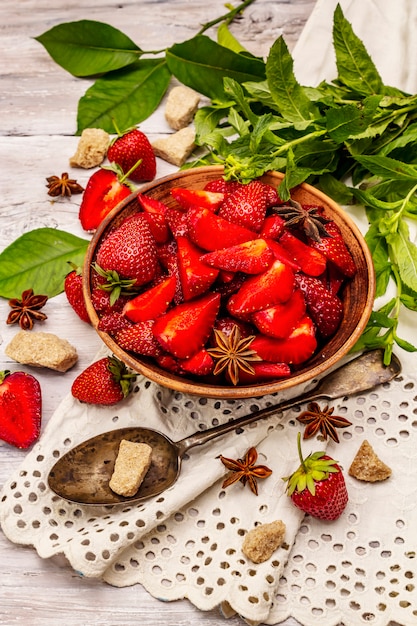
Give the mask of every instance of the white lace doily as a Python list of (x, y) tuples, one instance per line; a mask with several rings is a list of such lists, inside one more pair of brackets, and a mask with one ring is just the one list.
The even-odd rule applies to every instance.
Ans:
[[(17, 474), (4, 486), (0, 504), (0, 521), (4, 532), (13, 542), (33, 545), (42, 558), (64, 554), (74, 569), (85, 576), (97, 577), (116, 587), (140, 583), (154, 596), (163, 600), (186, 598), (204, 611), (223, 603), (227, 615), (234, 611), (253, 623), (276, 624), (291, 615), (307, 625), (334, 626), (342, 621), (345, 626), (367, 623), (386, 626), (391, 618), (406, 626), (416, 623), (415, 585), (417, 580), (415, 529), (417, 521), (417, 489), (414, 470), (417, 459), (416, 381), (402, 378), (371, 393), (333, 402), (335, 413), (346, 416), (353, 425), (340, 432), (341, 444), (329, 443), (326, 449), (347, 469), (365, 437), (393, 471), (391, 479), (379, 484), (363, 484), (346, 475), (350, 501), (341, 519), (330, 524), (302, 516), (284, 493), (285, 485), (281, 478), (297, 466), (296, 436), (301, 427), (296, 417), (302, 407), (274, 416), (236, 433), (230, 434), (189, 452), (178, 483), (159, 497), (140, 504), (113, 508), (80, 506), (65, 501), (51, 493), (45, 480), (50, 467), (64, 451), (100, 431), (143, 422), (167, 433), (173, 440), (278, 401), (273, 395), (249, 402), (209, 400), (164, 390), (141, 378), (129, 400), (113, 408), (85, 406), (68, 396), (50, 421), (41, 440), (28, 455)], [(240, 457), (252, 444), (257, 446), (260, 461), (273, 469), (272, 477), (260, 482), (257, 497), (239, 483), (224, 490), (220, 487), (226, 472), (217, 455)], [(255, 566), (241, 552), (244, 534), (257, 524), (283, 519), (287, 527), (285, 542), (269, 561)], [(304, 453), (324, 447), (323, 441), (309, 440), (303, 443)]]

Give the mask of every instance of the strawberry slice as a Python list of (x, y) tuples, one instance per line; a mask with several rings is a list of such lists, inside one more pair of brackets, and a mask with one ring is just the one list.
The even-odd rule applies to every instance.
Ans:
[(357, 268), (352, 256), (345, 243), (340, 229), (336, 223), (332, 221), (325, 224), (325, 229), (328, 233), (330, 237), (321, 237), (320, 241), (315, 241), (311, 240), (310, 244), (314, 249), (318, 250), (342, 272), (346, 276), (350, 278), (356, 274)]
[(279, 242), (272, 239), (266, 238), (267, 243), (274, 254), (275, 258), (279, 260), (290, 267), (296, 272), (301, 270), (300, 266), (291, 256), (286, 250)]
[(277, 214), (273, 214), (266, 216), (259, 234), (263, 237), (268, 239), (269, 238), (274, 240), (279, 238), (283, 232), (285, 228), (285, 220)]
[(265, 381), (289, 377), (291, 374), (291, 369), (287, 363), (275, 363), (265, 362), (252, 362), (251, 365), (254, 371), (253, 375), (243, 370), (239, 371), (239, 384), (244, 385), (251, 385), (260, 382), (267, 382)]
[(312, 356), (317, 346), (317, 342), (315, 334), (315, 327), (311, 319), (306, 315), (300, 321), (296, 327), (286, 339), (278, 339), (259, 334), (251, 344), (251, 348), (255, 350), (264, 361), (281, 362), (294, 365), (298, 365), (304, 362)]
[(225, 196), (235, 192), (238, 189), (244, 184), (237, 181), (227, 181), (222, 178), (218, 178), (207, 182), (204, 186), (204, 190), (205, 190), (217, 193), (223, 193)]
[(204, 346), (211, 333), (216, 316), (220, 306), (220, 294), (206, 294), (197, 299), (177, 305), (156, 320), (153, 329), (154, 335), (164, 350), (181, 359), (189, 358)]
[(177, 244), (178, 268), (181, 283), (182, 292), (184, 300), (189, 300), (206, 292), (216, 279), (219, 271), (210, 267), (201, 261), (202, 251), (197, 247), (186, 237), (177, 237)]
[(226, 197), (219, 211), (218, 215), (232, 223), (237, 224), (257, 232), (261, 230), (265, 218), (266, 210), (266, 189), (264, 184), (256, 180), (254, 180), (249, 183), (240, 187), (232, 194)]
[(83, 195), (79, 211), (79, 219), (84, 230), (89, 231), (94, 231), (113, 208), (120, 202), (132, 193), (132, 189), (121, 181), (119, 174), (114, 169), (100, 168), (92, 174), (89, 179)]
[(177, 187), (173, 187), (170, 192), (173, 197), (182, 208), (186, 210), (194, 206), (207, 208), (214, 212), (218, 210), (224, 200), (225, 194), (218, 192), (213, 192), (206, 190), (196, 190)]
[(152, 233), (155, 239), (156, 243), (161, 244), (165, 243), (169, 240), (170, 233), (166, 217), (166, 212), (168, 208), (164, 203), (156, 199), (150, 197), (144, 194), (139, 193), (136, 198), (143, 209), (150, 227)]
[(0, 439), (18, 448), (27, 449), (38, 439), (40, 433), (42, 409), (42, 398), (40, 384), (33, 375), (22, 372), (10, 372), (7, 370), (0, 372)]
[(188, 229), (190, 239), (197, 245), (204, 250), (209, 251), (213, 251), (221, 248), (225, 248), (255, 239), (257, 236), (255, 232), (237, 224), (232, 223), (209, 210), (209, 209), (194, 207), (188, 211)]
[(170, 276), (161, 282), (148, 289), (134, 298), (128, 301), (125, 305), (122, 312), (128, 319), (134, 322), (140, 322), (156, 318), (165, 312), (173, 299), (176, 291), (176, 280), (175, 276)]
[(154, 337), (153, 332), (154, 320), (146, 320), (148, 321), (139, 322), (122, 329), (116, 334), (116, 340), (122, 349), (139, 354), (154, 357), (158, 355), (162, 352), (161, 347)]
[(283, 304), (278, 304), (272, 307), (267, 308), (257, 312), (252, 315), (252, 321), (261, 333), (270, 336), (283, 339), (287, 337), (296, 326), (300, 319), (305, 315), (306, 307), (304, 297), (300, 289), (296, 289), (288, 301)]
[(188, 213), (175, 208), (169, 207), (166, 212), (166, 220), (170, 231), (174, 237), (183, 236), (188, 235), (189, 224), (188, 223)]
[(286, 302), (293, 293), (294, 285), (294, 274), (291, 268), (276, 259), (271, 266), (264, 273), (249, 277), (235, 294), (231, 296), (227, 304), (228, 312), (232, 315), (239, 318), (274, 305), (280, 303)]
[(238, 245), (208, 253), (201, 257), (201, 261), (213, 267), (223, 270), (234, 272), (240, 271), (249, 274), (258, 274), (266, 270), (271, 264), (274, 258), (274, 254), (264, 239), (256, 239)]
[(329, 292), (320, 279), (313, 277), (300, 274), (296, 274), (296, 282), (304, 295), (308, 311), (323, 338), (327, 338), (331, 336), (336, 332), (340, 325), (343, 317), (343, 304), (339, 297)]
[(327, 261), (325, 256), (319, 251), (306, 244), (287, 230), (285, 230), (279, 239), (279, 242), (296, 263), (298, 264), (303, 272), (311, 276), (319, 276), (325, 271)]
[(179, 363), (180, 367), (186, 372), (195, 375), (202, 376), (206, 376), (212, 373), (214, 366), (214, 361), (210, 354), (208, 353), (206, 349), (203, 348), (188, 359), (180, 360)]

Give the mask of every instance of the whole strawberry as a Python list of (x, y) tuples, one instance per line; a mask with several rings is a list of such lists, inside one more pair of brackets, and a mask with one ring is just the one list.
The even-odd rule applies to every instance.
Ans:
[(153, 149), (146, 135), (141, 131), (137, 129), (133, 129), (117, 137), (108, 149), (107, 156), (110, 162), (116, 163), (122, 170), (126, 174), (140, 160), (140, 164), (129, 173), (129, 178), (136, 182), (141, 182), (153, 180), (156, 174), (156, 161)]
[(7, 370), (0, 372), (0, 439), (16, 447), (24, 449), (29, 448), (39, 437), (41, 424), (42, 402), (41, 389), (38, 380), (30, 374), (19, 371), (11, 373)]
[(70, 262), (72, 269), (65, 277), (64, 282), (64, 290), (68, 301), (72, 308), (81, 320), (87, 323), (90, 323), (90, 319), (87, 310), (83, 293), (83, 285), (81, 268)]
[(71, 392), (74, 397), (81, 401), (89, 404), (110, 406), (116, 404), (128, 396), (131, 390), (131, 382), (136, 376), (129, 372), (126, 366), (118, 359), (114, 356), (109, 356), (98, 360), (86, 368), (74, 381), (71, 388)]
[(144, 213), (137, 213), (127, 219), (104, 239), (97, 253), (96, 263), (105, 271), (115, 271), (122, 278), (135, 280), (135, 287), (145, 284), (154, 278), (157, 272), (158, 264), (155, 239), (152, 234)]
[(295, 506), (311, 516), (328, 521), (333, 521), (340, 517), (348, 502), (348, 495), (342, 471), (336, 461), (321, 451), (313, 453), (304, 459), (301, 450), (301, 437), (299, 432), (298, 437), (298, 450), (301, 462), (300, 467), (291, 475), (282, 479), (288, 481), (287, 492)]

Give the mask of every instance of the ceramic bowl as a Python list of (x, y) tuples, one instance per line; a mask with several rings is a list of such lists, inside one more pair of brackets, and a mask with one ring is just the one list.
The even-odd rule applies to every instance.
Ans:
[[(132, 369), (163, 387), (189, 394), (213, 398), (230, 399), (251, 398), (282, 391), (311, 380), (322, 375), (340, 361), (354, 345), (363, 331), (373, 308), (375, 288), (375, 277), (371, 255), (362, 235), (353, 221), (339, 205), (326, 195), (308, 184), (302, 184), (291, 191), (291, 197), (299, 202), (311, 205), (318, 204), (324, 207), (326, 212), (340, 227), (345, 241), (357, 265), (357, 274), (345, 285), (342, 297), (344, 308), (343, 320), (336, 334), (332, 337), (306, 362), (297, 368), (289, 378), (276, 380), (245, 386), (236, 386), (205, 384), (201, 380), (175, 375), (162, 369), (151, 359), (134, 355), (123, 350), (110, 335), (97, 329), (99, 319), (91, 301), (91, 269), (101, 242), (108, 232), (123, 221), (128, 216), (137, 211), (139, 207), (135, 192), (119, 204), (104, 220), (93, 235), (86, 256), (84, 270), (84, 294), (91, 322), (108, 348)], [(208, 181), (221, 177), (223, 170), (221, 166), (208, 166), (181, 171), (152, 182), (141, 187), (140, 192), (145, 193), (173, 207), (175, 202), (170, 195), (171, 188), (179, 186), (192, 189), (202, 189)], [(269, 172), (260, 179), (277, 187), (284, 176), (277, 172)]]

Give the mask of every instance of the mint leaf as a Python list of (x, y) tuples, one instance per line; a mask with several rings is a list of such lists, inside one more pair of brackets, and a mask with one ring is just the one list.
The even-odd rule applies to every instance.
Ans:
[(149, 117), (158, 106), (168, 87), (171, 76), (164, 59), (142, 59), (128, 67), (109, 73), (96, 81), (79, 101), (77, 121), (78, 125), (77, 134), (81, 134), (84, 129), (96, 127), (111, 133), (115, 133), (115, 123), (118, 129), (124, 130), (138, 124)]
[(382, 178), (397, 180), (406, 180), (414, 183), (417, 179), (417, 166), (405, 163), (389, 157), (376, 155), (375, 156), (357, 155), (356, 160), (365, 167), (373, 174)]
[(34, 39), (42, 44), (53, 59), (57, 63), (67, 71), (75, 76), (81, 77), (92, 76), (115, 70), (135, 62), (142, 53), (141, 49), (128, 37), (117, 29), (105, 23), (89, 20), (81, 20), (57, 25)]
[(387, 236), (387, 240), (392, 249), (399, 271), (401, 278), (407, 287), (417, 293), (417, 246), (410, 241), (408, 224), (404, 221), (400, 221), (398, 231)]
[(271, 94), (279, 111), (284, 118), (292, 122), (312, 121), (312, 119), (320, 117), (318, 109), (308, 98), (303, 88), (298, 82), (295, 77), (293, 69), (293, 59), (290, 54), (283, 38), (279, 37), (271, 48), (267, 59), (266, 68), (267, 79)]
[(366, 135), (371, 127), (379, 101), (379, 98), (369, 98), (362, 104), (358, 103), (354, 104), (350, 104), (336, 108), (329, 108), (326, 116), (328, 133), (336, 142), (341, 143), (350, 138), (360, 135)]
[(180, 44), (175, 44), (166, 51), (166, 58), (170, 71), (180, 82), (213, 99), (225, 100), (223, 84), (224, 77), (230, 77), (240, 84), (248, 81), (265, 80), (265, 65), (261, 59), (237, 53), (216, 43), (206, 36), (198, 35), (192, 39)]
[(345, 18), (339, 3), (334, 11), (333, 39), (339, 80), (356, 92), (363, 95), (384, 93), (384, 87), (380, 76), (363, 43), (354, 33), (351, 25)]
[(64, 278), (69, 271), (68, 260), (81, 267), (89, 242), (76, 236), (60, 230), (49, 228), (39, 228), (22, 235), (0, 253), (0, 296), (7, 298), (19, 298), (24, 290), (32, 288), (36, 294), (44, 294), (52, 297), (62, 292), (64, 287)]

